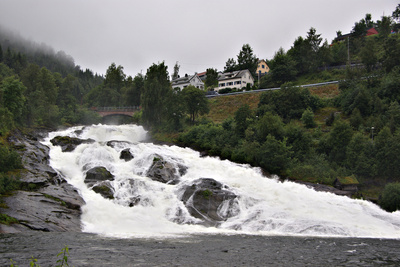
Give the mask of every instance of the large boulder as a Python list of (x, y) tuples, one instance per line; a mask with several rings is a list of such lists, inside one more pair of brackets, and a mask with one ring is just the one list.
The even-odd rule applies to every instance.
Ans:
[(76, 147), (81, 144), (88, 144), (93, 143), (96, 141), (92, 139), (81, 139), (73, 137), (63, 136), (57, 136), (50, 140), (50, 142), (55, 146), (61, 146), (62, 152), (70, 152), (74, 150), (75, 150)]
[(190, 185), (185, 186), (181, 199), (192, 216), (203, 220), (205, 225), (209, 225), (213, 226), (237, 214), (238, 209), (236, 200), (237, 196), (232, 192), (231, 192), (227, 186), (223, 186), (220, 182), (210, 178), (201, 178), (196, 180)]
[(126, 161), (129, 161), (134, 158), (134, 157), (130, 151), (130, 149), (128, 148), (125, 149), (120, 152), (120, 159), (122, 159)]
[(100, 166), (98, 167), (94, 167), (87, 171), (86, 176), (84, 182), (90, 186), (92, 186), (99, 182), (106, 181), (112, 181), (114, 180), (114, 176), (104, 167)]
[(65, 181), (54, 169), (49, 166), (49, 148), (39, 142), (43, 137), (47, 136), (47, 132), (43, 130), (26, 133), (16, 130), (7, 139), (10, 144), (21, 156), (24, 169), (20, 173), (20, 179), (23, 188), (29, 189), (29, 191), (19, 190), (8, 196), (3, 198), (4, 204), (0, 209), (0, 213), (5, 214), (16, 219), (19, 222), (8, 225), (0, 224), (0, 233), (10, 233), (32, 231), (81, 231), (80, 218), (81, 212), (80, 207), (84, 205), (84, 201), (76, 189)]
[(176, 184), (179, 182), (179, 178), (186, 173), (187, 167), (183, 166), (182, 164), (169, 162), (159, 155), (154, 155), (153, 162), (147, 173), (147, 177), (151, 178), (152, 180), (164, 183), (171, 184)]
[(110, 182), (108, 181), (103, 181), (96, 184), (92, 187), (92, 190), (101, 195), (105, 198), (108, 199), (114, 199), (114, 190)]

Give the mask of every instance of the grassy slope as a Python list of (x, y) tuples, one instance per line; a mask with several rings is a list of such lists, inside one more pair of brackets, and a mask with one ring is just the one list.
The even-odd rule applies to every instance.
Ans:
[[(252, 110), (256, 110), (261, 96), (262, 92), (258, 92), (256, 93), (249, 93), (234, 95), (221, 96), (212, 98), (209, 100), (210, 106), (210, 113), (204, 116), (209, 119), (215, 123), (222, 123), (226, 119), (233, 116), (237, 109), (243, 105), (248, 104)], [(339, 94), (339, 89), (337, 84), (332, 84), (330, 85), (321, 86), (313, 87), (309, 88), (311, 94), (316, 95), (324, 99), (331, 99)], [(315, 119), (317, 124), (323, 126), (325, 123), (325, 119), (329, 116), (331, 112), (335, 112), (338, 110), (332, 107), (329, 107), (318, 110), (315, 114)]]
[(252, 110), (256, 110), (262, 93), (259, 92), (255, 93), (250, 93), (234, 95), (220, 96), (209, 99), (210, 108), (210, 112), (205, 117), (209, 119), (215, 123), (221, 123), (228, 118), (233, 116), (237, 109), (243, 105), (248, 104)]

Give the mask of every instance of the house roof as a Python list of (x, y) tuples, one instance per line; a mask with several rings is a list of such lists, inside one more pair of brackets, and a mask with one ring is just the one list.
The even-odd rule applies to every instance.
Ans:
[(367, 34), (366, 35), (368, 36), (378, 34), (378, 32), (375, 28), (371, 28), (367, 30)]
[(233, 79), (237, 78), (241, 78), (243, 76), (248, 72), (250, 75), (252, 77), (249, 71), (249, 70), (245, 69), (247, 70), (232, 71), (234, 72), (221, 73), (221, 74), (218, 79), (220, 81)]
[(176, 79), (171, 81), (172, 85), (174, 86), (182, 84), (190, 83), (190, 81), (196, 77), (197, 77), (198, 79), (197, 74), (193, 75), (189, 75), (182, 77)]

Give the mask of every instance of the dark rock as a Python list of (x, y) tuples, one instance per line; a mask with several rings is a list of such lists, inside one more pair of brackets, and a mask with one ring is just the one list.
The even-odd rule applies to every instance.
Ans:
[(128, 161), (134, 158), (134, 157), (130, 151), (130, 149), (128, 148), (123, 150), (122, 150), (120, 154), (120, 159), (122, 159), (126, 161)]
[(315, 191), (322, 192), (327, 192), (332, 193), (338, 195), (351, 197), (352, 193), (352, 192), (341, 190), (338, 189), (331, 186), (320, 184), (316, 184), (308, 182), (300, 181), (294, 181), (294, 182), (305, 185), (310, 188), (314, 189)]
[(104, 167), (102, 167), (98, 166), (100, 167), (95, 167), (88, 170), (86, 174), (85, 180), (84, 182), (89, 185), (92, 186), (98, 182), (107, 180), (112, 181), (114, 180), (114, 176)]
[(61, 146), (62, 151), (65, 152), (70, 152), (74, 150), (75, 150), (76, 147), (81, 144), (88, 144), (93, 143), (96, 141), (92, 139), (81, 139), (73, 137), (63, 136), (57, 136), (50, 140), (50, 142), (55, 146)]
[[(235, 208), (237, 204), (236, 198), (237, 196), (216, 180), (209, 178), (201, 178), (193, 182), (193, 184), (184, 188), (184, 192), (181, 199), (187, 208), (190, 214), (195, 217), (203, 220), (205, 225), (217, 225), (221, 221), (225, 220), (232, 216), (236, 215)], [(223, 204), (227, 205), (227, 209), (223, 211), (221, 209)]]
[[(4, 229), (0, 223), (0, 232), (15, 232), (38, 231), (54, 231), (58, 232), (67, 231), (73, 231), (80, 232), (81, 228), (80, 217), (81, 213), (80, 209), (73, 209), (69, 208), (66, 202), (62, 198), (58, 198), (54, 196), (39, 192), (16, 191), (12, 196), (3, 198), (4, 203), (7, 205), (7, 209), (0, 208), (0, 213), (4, 213), (19, 220), (19, 224), (12, 224)], [(68, 195), (68, 193), (62, 189), (56, 189), (61, 191), (62, 193)], [(83, 200), (75, 200), (80, 203), (79, 205), (83, 204)]]
[(140, 196), (136, 196), (131, 198), (130, 197), (130, 202), (128, 203), (129, 207), (132, 207), (137, 205), (137, 203), (138, 205), (141, 199)]
[(81, 207), (85, 202), (74, 187), (66, 182), (54, 169), (49, 166), (49, 148), (39, 142), (44, 137), (48, 135), (42, 128), (37, 134), (34, 130), (28, 134), (24, 134), (20, 131), (16, 130), (7, 139), (10, 144), (21, 156), (24, 169), (20, 173), (20, 179), (23, 188), (26, 188), (32, 191), (16, 191), (11, 195), (3, 198), (5, 208), (0, 208), (0, 213), (16, 218), (20, 222), (6, 226), (0, 224), (0, 232), (7, 233), (12, 233), (28, 231), (81, 231), (80, 223)]
[(105, 144), (108, 146), (114, 148), (119, 144), (125, 145), (128, 144), (128, 145), (133, 143), (126, 141), (110, 140), (112, 141), (109, 141)]
[(108, 181), (102, 181), (102, 182), (95, 184), (92, 188), (92, 190), (101, 195), (105, 198), (108, 199), (114, 199), (114, 190), (110, 182)]
[(169, 162), (165, 160), (160, 156), (159, 155), (155, 155), (153, 159), (153, 162), (147, 173), (147, 177), (151, 178), (152, 180), (170, 184), (176, 184), (179, 182), (179, 178), (185, 174), (187, 170), (187, 167), (186, 167), (181, 164), (176, 164)]

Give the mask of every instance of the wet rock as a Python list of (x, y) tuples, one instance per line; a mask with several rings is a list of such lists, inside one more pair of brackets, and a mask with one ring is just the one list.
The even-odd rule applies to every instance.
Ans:
[(99, 182), (109, 180), (107, 181), (112, 181), (114, 180), (114, 176), (104, 167), (98, 166), (100, 167), (94, 167), (87, 171), (86, 176), (84, 182), (90, 186), (92, 186)]
[(57, 136), (50, 140), (50, 142), (55, 146), (61, 146), (62, 151), (65, 152), (70, 152), (74, 150), (75, 150), (76, 147), (81, 144), (88, 144), (93, 143), (96, 141), (92, 139), (81, 139), (73, 137), (63, 136)]
[(219, 182), (210, 178), (201, 178), (193, 182), (193, 184), (184, 188), (184, 192), (181, 199), (192, 216), (203, 220), (205, 225), (216, 225), (220, 222), (225, 220), (237, 214), (237, 206), (236, 195), (230, 191), (228, 187), (224, 186)]
[(133, 143), (126, 141), (110, 140), (112, 141), (109, 141), (105, 144), (108, 146), (114, 148), (119, 145), (128, 145)]
[(181, 164), (175, 164), (167, 161), (160, 156), (159, 155), (155, 155), (153, 159), (153, 162), (148, 172), (147, 173), (147, 177), (151, 178), (152, 180), (164, 183), (172, 184), (176, 184), (179, 182), (179, 178), (186, 173), (187, 169), (187, 167), (186, 167)]
[[(53, 196), (38, 192), (15, 191), (17, 192), (11, 197), (2, 198), (8, 208), (6, 209), (0, 209), (0, 212), (17, 219), (20, 224), (10, 225), (16, 232), (33, 231), (43, 231), (47, 232), (52, 231), (81, 231), (80, 218), (80, 210), (68, 208), (66, 203), (61, 199)], [(8, 229), (9, 233), (12, 229)]]
[(130, 151), (130, 149), (128, 148), (123, 150), (122, 150), (120, 154), (120, 159), (122, 159), (126, 161), (129, 161), (134, 158), (134, 157)]
[(49, 166), (49, 148), (40, 143), (41, 138), (47, 136), (43, 130), (26, 134), (17, 130), (7, 139), (11, 145), (21, 156), (24, 169), (20, 173), (20, 180), (22, 183), (22, 188), (29, 189), (30, 191), (17, 190), (11, 195), (3, 198), (4, 204), (0, 209), (0, 213), (16, 218), (19, 222), (8, 226), (0, 225), (0, 232), (6, 233), (32, 231), (81, 231), (80, 220), (81, 211), (80, 209), (84, 202), (78, 192), (73, 186), (68, 184), (54, 169)]
[(92, 190), (101, 195), (105, 198), (108, 199), (114, 199), (114, 190), (110, 182), (108, 181), (104, 181), (94, 185), (92, 188)]
[(134, 196), (136, 197), (131, 197), (129, 202), (128, 205), (129, 207), (133, 207), (140, 203), (141, 198), (139, 197), (141, 196)]

